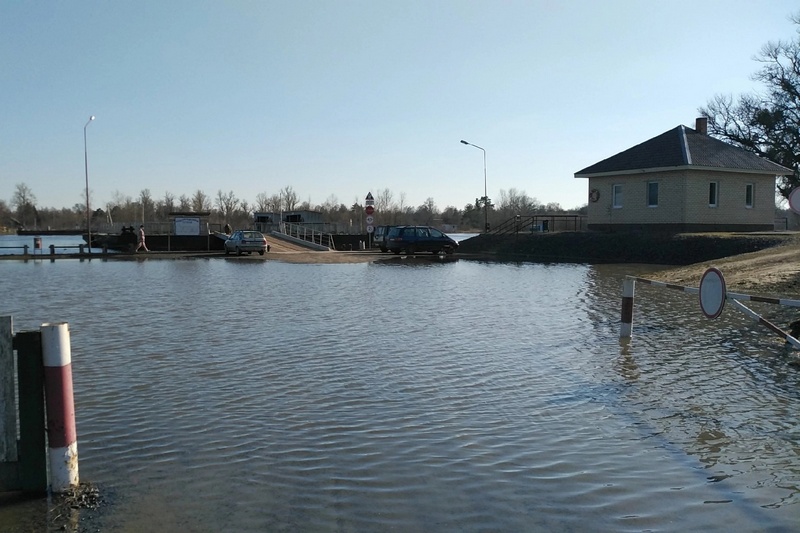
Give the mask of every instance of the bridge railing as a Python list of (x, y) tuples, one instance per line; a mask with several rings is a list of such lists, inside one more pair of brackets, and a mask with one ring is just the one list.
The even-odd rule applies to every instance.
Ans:
[(318, 231), (303, 225), (294, 224), (283, 222), (279, 224), (279, 231), (284, 234), (308, 242), (327, 247), (331, 249), (335, 249), (334, 239), (332, 234)]
[(503, 222), (494, 228), (490, 233), (497, 235), (507, 235), (511, 234), (545, 232), (562, 231), (585, 231), (587, 228), (586, 223), (587, 217), (584, 215), (562, 215), (558, 214), (540, 215), (517, 215)]

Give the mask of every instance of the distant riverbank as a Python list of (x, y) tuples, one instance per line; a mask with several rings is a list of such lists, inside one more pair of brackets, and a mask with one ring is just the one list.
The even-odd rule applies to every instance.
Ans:
[(704, 271), (711, 266), (719, 268), (724, 274), (728, 288), (733, 290), (786, 297), (800, 296), (800, 236), (796, 233), (723, 233), (666, 235), (586, 233), (560, 233), (511, 236), (483, 236), (463, 242), (458, 252), (465, 254), (475, 254), (506, 260), (549, 262), (638, 263), (671, 266), (648, 277), (653, 279), (696, 287)]
[(556, 232), (500, 236), (482, 235), (462, 242), (458, 252), (466, 254), (490, 254), (498, 258), (545, 262), (622, 263), (636, 263), (674, 265), (683, 265), (752, 252), (793, 242), (798, 238), (795, 233), (720, 233), (667, 235), (636, 233)]
[[(569, 263), (636, 263), (671, 266), (652, 275), (653, 279), (694, 286), (698, 285), (703, 272), (711, 265), (722, 269), (728, 288), (739, 291), (790, 297), (800, 295), (800, 233), (722, 233), (665, 235), (592, 233), (588, 232), (555, 232), (505, 236), (481, 235), (461, 240), (458, 252), (447, 259)], [(264, 256), (227, 256), (233, 260), (274, 260), (297, 263), (346, 263), (401, 260), (392, 254), (382, 254), (376, 250), (344, 252), (327, 252), (309, 251), (274, 239), (272, 251)], [(178, 253), (160, 252), (147, 254), (92, 254), (96, 258), (123, 260), (173, 259), (227, 257), (223, 252)], [(87, 257), (57, 249), (58, 258), (74, 257), (83, 259)], [(0, 252), (0, 259), (25, 259), (20, 255), (4, 255)], [(54, 237), (57, 247), (63, 237)], [(6, 252), (21, 254), (21, 249)], [(43, 257), (48, 257), (49, 250), (44, 250)], [(22, 237), (4, 237), (18, 240)]]

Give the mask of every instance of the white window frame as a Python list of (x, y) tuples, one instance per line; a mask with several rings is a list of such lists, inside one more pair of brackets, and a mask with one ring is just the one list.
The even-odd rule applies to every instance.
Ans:
[[(713, 181), (709, 182), (708, 195), (708, 202), (709, 207), (715, 208), (719, 206), (719, 181)], [(712, 191), (713, 193), (713, 199), (712, 196)]]
[(612, 184), (612, 207), (617, 209), (622, 208), (623, 194), (622, 184)]
[[(647, 190), (646, 194), (647, 194), (646, 202), (648, 207), (658, 207), (659, 203), (659, 182), (655, 181), (647, 182)], [(654, 203), (651, 194), (651, 187), (655, 185), (655, 194)]]
[(747, 209), (751, 209), (754, 207), (755, 195), (755, 183), (747, 183), (745, 186), (745, 206)]

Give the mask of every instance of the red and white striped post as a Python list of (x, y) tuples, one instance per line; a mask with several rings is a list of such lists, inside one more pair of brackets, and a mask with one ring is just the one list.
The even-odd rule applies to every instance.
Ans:
[(79, 484), (77, 437), (75, 419), (69, 328), (67, 323), (55, 323), (41, 325), (42, 348), (45, 376), (45, 388), (51, 491), (60, 492)]
[(621, 319), (620, 338), (630, 338), (632, 334), (633, 308), (634, 306), (635, 279), (631, 277), (626, 277), (623, 283), (623, 290), (621, 312)]

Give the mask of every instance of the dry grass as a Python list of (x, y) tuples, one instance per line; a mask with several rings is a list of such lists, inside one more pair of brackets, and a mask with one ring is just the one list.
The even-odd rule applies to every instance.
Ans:
[(728, 289), (737, 292), (795, 299), (800, 297), (800, 245), (795, 241), (783, 245), (758, 251), (680, 267), (666, 269), (649, 275), (651, 279), (689, 286), (697, 287), (705, 270), (710, 267), (716, 267), (723, 273)]

